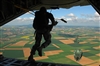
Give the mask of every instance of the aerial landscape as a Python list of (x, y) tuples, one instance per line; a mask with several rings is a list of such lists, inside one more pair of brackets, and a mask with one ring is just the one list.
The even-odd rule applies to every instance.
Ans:
[[(99, 27), (85, 26), (56, 26), (56, 28), (55, 26), (51, 32), (52, 36), (52, 41), (51, 45), (44, 49), (43, 50), (43, 56), (41, 57), (38, 56), (38, 54), (36, 54), (34, 59), (37, 61), (56, 63), (69, 64), (77, 65), (88, 66), (98, 66), (100, 61), (100, 59), (97, 57), (100, 57), (100, 51), (99, 53), (100, 47), (100, 34), (99, 30), (100, 31)], [(2, 54), (6, 57), (20, 59), (27, 60), (28, 57), (30, 53), (31, 49), (31, 48), (33, 45), (35, 41), (34, 34), (34, 29), (30, 26), (32, 25), (23, 25), (19, 26), (2, 26), (0, 29), (0, 54)], [(83, 55), (80, 61), (76, 61), (74, 58), (74, 50), (76, 50), (77, 49), (81, 49), (83, 53)], [(43, 39), (41, 43), (44, 41)]]
[[(1, 6), (0, 13), (0, 66), (100, 66), (100, 0), (1, 0), (0, 3), (0, 8)], [(50, 34), (51, 32), (51, 36)], [(41, 46), (40, 44), (41, 42)]]

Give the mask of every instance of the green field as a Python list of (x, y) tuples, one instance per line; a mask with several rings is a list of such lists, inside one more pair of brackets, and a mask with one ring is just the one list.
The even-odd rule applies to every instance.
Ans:
[[(36, 53), (35, 57), (36, 61), (49, 62), (58, 63), (67, 64), (80, 65), (87, 66), (91, 66), (93, 65), (98, 66), (98, 65), (100, 62), (100, 36), (99, 27), (83, 27), (65, 26), (61, 27), (63, 26), (59, 26), (55, 27), (51, 33), (52, 35), (52, 42), (47, 48), (43, 49), (43, 57), (45, 58), (40, 59), (37, 53)], [(32, 46), (33, 46), (35, 41), (34, 38), (34, 29), (32, 27), (26, 26), (16, 26), (10, 27), (12, 26), (7, 26), (0, 29), (1, 33), (0, 38), (0, 53), (4, 55), (6, 57), (21, 59), (23, 59), (27, 60), (29, 54)], [(79, 62), (75, 61), (74, 56), (73, 57), (74, 52), (73, 51), (77, 49), (81, 49), (83, 52), (83, 56), (81, 60)], [(43, 39), (42, 42), (44, 41)], [(87, 61), (89, 62), (86, 62)]]

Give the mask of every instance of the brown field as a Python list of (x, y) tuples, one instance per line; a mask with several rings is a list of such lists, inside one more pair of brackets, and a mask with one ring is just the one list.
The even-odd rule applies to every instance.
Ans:
[(4, 48), (0, 48), (1, 51), (5, 49)]
[(89, 41), (93, 41), (95, 39), (93, 38), (89, 39), (87, 40)]
[(100, 62), (96, 62), (98, 63), (94, 63), (87, 66), (100, 66)]
[(73, 44), (74, 42), (75, 41), (69, 39), (67, 40), (58, 40), (65, 44)]
[(46, 59), (49, 57), (47, 56), (58, 54), (61, 52), (64, 52), (61, 50), (54, 50), (52, 51), (47, 51), (43, 52), (45, 53), (45, 56), (40, 57), (36, 57), (33, 59), (37, 60), (41, 60)]
[[(55, 50), (51, 51), (47, 51), (43, 52), (45, 53), (45, 56), (39, 57), (34, 57), (35, 60), (39, 60), (46, 59), (49, 57), (47, 56), (58, 54), (61, 52), (64, 52), (61, 50)], [(23, 52), (25, 57), (29, 57), (31, 49), (29, 48), (23, 48)]]
[(3, 47), (4, 48), (5, 48), (12, 45), (13, 44), (9, 44)]
[(95, 49), (100, 49), (100, 46), (96, 46), (98, 47), (92, 47)]
[(79, 44), (84, 44), (88, 42), (84, 41), (83, 42), (79, 42)]
[(24, 57), (28, 57), (30, 54), (31, 49), (29, 48), (23, 48)]
[(29, 41), (20, 41), (16, 43), (11, 45), (12, 46), (23, 46)]
[(51, 44), (57, 48), (61, 48), (55, 44)]
[(33, 41), (28, 44), (33, 44), (34, 41)]
[(95, 54), (98, 56), (100, 56), (100, 52), (99, 54)]
[(61, 52), (64, 52), (61, 50), (55, 50), (51, 51), (46, 51), (44, 52), (46, 57), (47, 56), (58, 54)]
[(75, 38), (69, 38), (67, 39), (74, 40), (75, 40)]
[(97, 44), (99, 42), (89, 42), (92, 44)]
[(49, 57), (45, 56), (41, 56), (43, 57), (36, 57), (34, 58), (36, 61), (39, 60), (47, 59)]
[[(89, 52), (90, 50), (81, 49), (83, 53), (84, 52)], [(71, 50), (71, 52), (74, 52), (74, 50)]]
[(47, 59), (49, 57), (47, 56), (58, 54), (61, 52), (64, 52), (61, 50), (55, 50), (51, 51), (47, 51), (43, 53), (45, 53), (45, 56), (39, 57), (34, 57), (35, 60), (40, 60)]
[(56, 39), (67, 39), (64, 37), (53, 37)]
[(0, 56), (1, 55), (4, 53), (0, 52)]
[(23, 50), (23, 48), (4, 48), (4, 50)]
[(100, 34), (100, 32), (95, 32), (96, 34)]
[(81, 60), (79, 61), (77, 61), (75, 60), (73, 55), (70, 55), (66, 56), (66, 57), (82, 65), (85, 65), (90, 64), (96, 62), (86, 57), (82, 56)]

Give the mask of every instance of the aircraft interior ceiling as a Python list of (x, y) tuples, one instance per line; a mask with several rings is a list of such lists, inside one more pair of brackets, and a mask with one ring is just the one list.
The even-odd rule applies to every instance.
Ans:
[(22, 15), (31, 10), (31, 11), (38, 10), (40, 10), (38, 9), (42, 6), (44, 6), (48, 9), (51, 9), (64, 8), (68, 9), (74, 6), (83, 6), (92, 5), (95, 9), (95, 11), (96, 9), (99, 14), (100, 12), (100, 0), (8, 0), (10, 1), (6, 0), (0, 0), (0, 26), (4, 25), (5, 24), (18, 17)]

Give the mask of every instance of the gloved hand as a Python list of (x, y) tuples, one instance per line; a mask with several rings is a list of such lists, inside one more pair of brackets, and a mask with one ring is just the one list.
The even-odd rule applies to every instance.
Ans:
[(56, 26), (58, 23), (56, 20), (53, 25), (54, 26)]

